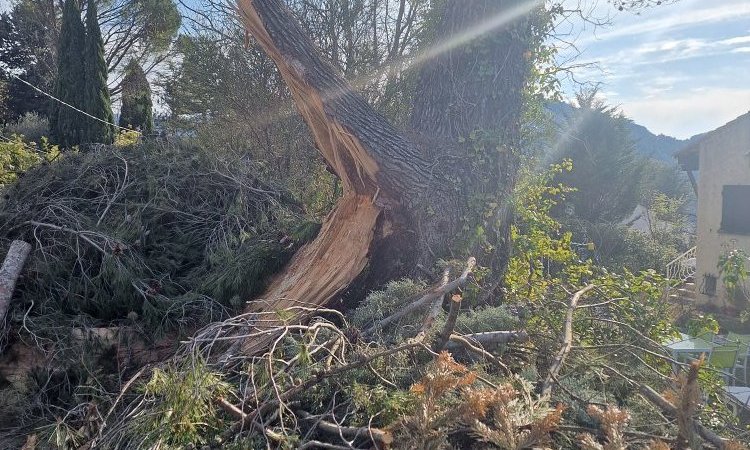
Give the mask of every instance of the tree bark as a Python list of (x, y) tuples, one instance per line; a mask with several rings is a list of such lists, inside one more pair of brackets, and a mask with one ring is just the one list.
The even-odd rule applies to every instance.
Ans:
[[(460, 213), (468, 210), (465, 194), (443, 171), (435, 169), (435, 156), (407, 138), (355, 92), (333, 68), (322, 60), (310, 40), (281, 0), (238, 0), (238, 13), (248, 33), (253, 36), (276, 65), (289, 89), (299, 112), (310, 128), (318, 149), (331, 169), (342, 181), (343, 195), (325, 221), (317, 238), (298, 252), (286, 268), (277, 275), (261, 298), (249, 304), (245, 313), (283, 309), (302, 305), (315, 308), (326, 304), (349, 285), (376, 256), (397, 253), (416, 253), (415, 259), (432, 262), (450, 251), (449, 244), (463, 227)], [(264, 349), (268, 342), (255, 341), (242, 344), (244, 353), (255, 353)], [(380, 248), (393, 236), (401, 236), (402, 248)], [(464, 1), (451, 0), (453, 14), (460, 15)], [(512, 119), (519, 119), (520, 105), (514, 103)], [(426, 66), (426, 70), (438, 70), (441, 62), (435, 61)], [(429, 114), (417, 112), (415, 117), (426, 117), (421, 123), (430, 122)], [(493, 0), (488, 2), (501, 6), (514, 1)], [(436, 75), (424, 76), (426, 85), (431, 85), (429, 79)], [(304, 313), (299, 313), (295, 320), (305, 320)], [(435, 131), (421, 125), (424, 133)], [(466, 72), (460, 76), (470, 76), (477, 70)], [(493, 172), (502, 172), (503, 167), (496, 167)], [(443, 107), (436, 103), (432, 111)], [(471, 21), (458, 21), (459, 26)], [(497, 119), (498, 113), (486, 120)], [(489, 110), (483, 107), (478, 115)], [(475, 97), (484, 97), (480, 91)], [(464, 172), (475, 167), (465, 167)]]
[[(509, 227), (512, 219), (510, 195), (515, 185), (521, 146), (521, 131), (525, 89), (531, 62), (530, 51), (536, 16), (534, 12), (541, 2), (512, 0), (457, 0), (445, 2), (437, 29), (437, 38), (433, 48), (443, 49), (420, 67), (410, 127), (416, 132), (426, 158), (435, 162), (439, 170), (448, 171), (457, 179), (461, 200), (456, 206), (460, 210), (452, 229), (459, 230), (469, 229), (467, 239), (456, 243), (442, 241), (442, 247), (475, 255), (483, 265), (492, 268), (496, 277), (501, 276), (509, 257)], [(440, 248), (440, 238), (435, 238), (433, 245)]]

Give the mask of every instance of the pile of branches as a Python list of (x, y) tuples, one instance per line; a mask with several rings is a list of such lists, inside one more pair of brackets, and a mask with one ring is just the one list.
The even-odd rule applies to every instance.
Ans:
[(279, 187), (262, 181), (259, 166), (234, 154), (216, 155), (175, 142), (159, 141), (124, 149), (104, 147), (64, 156), (60, 160), (31, 171), (7, 191), (0, 208), (0, 248), (16, 238), (33, 244), (34, 249), (25, 278), (20, 282), (17, 312), (24, 312), (28, 328), (33, 331), (35, 318), (57, 314), (81, 316), (81, 320), (112, 321), (137, 316), (146, 329), (167, 330), (184, 325), (181, 321), (188, 316), (201, 323), (222, 318), (223, 309), (237, 306), (262, 289), (266, 278), (284, 264), (300, 242), (315, 234), (316, 226), (304, 222), (301, 207)]
[[(54, 425), (55, 439), (66, 444), (56, 448), (190, 449), (309, 448), (351, 449), (380, 448), (495, 448), (508, 449), (541, 448), (628, 449), (710, 448), (743, 449), (742, 444), (720, 436), (701, 421), (705, 405), (698, 378), (704, 371), (699, 360), (670, 377), (671, 369), (682, 367), (647, 336), (626, 323), (607, 318), (608, 307), (624, 307), (628, 299), (601, 298), (599, 286), (591, 284), (572, 292), (565, 307), (550, 310), (549, 317), (512, 322), (514, 329), (494, 330), (481, 327), (507, 320), (509, 308), (496, 306), (469, 313), (464, 309), (474, 262), (470, 260), (462, 274), (452, 280), (447, 270), (440, 281), (429, 287), (405, 280), (390, 284), (384, 291), (373, 293), (360, 308), (347, 314), (327, 309), (311, 310), (302, 305), (283, 311), (247, 314), (209, 325), (194, 336), (170, 362), (144, 367), (123, 380), (119, 388), (106, 399), (90, 395)], [(588, 344), (581, 327), (597, 328), (598, 316), (611, 336), (629, 337), (611, 340), (605, 349)], [(263, 356), (248, 357), (234, 352), (234, 344), (253, 337), (273, 342)], [(590, 395), (583, 383), (590, 374), (612, 387)], [(21, 437), (18, 443), (49, 441), (49, 435), (36, 430)], [(741, 430), (725, 423), (720, 426), (727, 436), (741, 438)], [(310, 313), (313, 318), (305, 324), (290, 320)], [(629, 349), (636, 358), (615, 354)], [(540, 325), (548, 319), (556, 323), (548, 328)]]
[[(53, 406), (67, 408), (75, 404), (75, 392), (93, 372), (112, 375), (118, 383), (127, 358), (135, 367), (164, 356), (149, 355), (166, 335), (172, 355), (179, 336), (189, 334), (208, 323), (225, 319), (241, 309), (245, 302), (264, 288), (268, 278), (283, 266), (301, 244), (314, 237), (320, 225), (306, 220), (303, 207), (280, 186), (265, 180), (261, 166), (241, 155), (212, 152), (170, 140), (154, 140), (124, 148), (101, 146), (63, 155), (26, 173), (18, 182), (5, 188), (0, 205), (0, 254), (5, 254), (12, 240), (28, 241), (33, 248), (4, 322), (0, 324), (0, 387), (11, 385), (15, 391), (34, 393), (21, 412), (9, 407), (5, 412), (11, 421), (28, 423), (58, 415)], [(140, 362), (124, 356), (122, 352), (141, 352)], [(46, 367), (40, 373), (27, 371), (32, 366)]]

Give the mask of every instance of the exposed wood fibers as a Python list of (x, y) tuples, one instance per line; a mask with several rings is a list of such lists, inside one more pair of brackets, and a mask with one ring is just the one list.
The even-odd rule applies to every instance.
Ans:
[[(374, 200), (379, 193), (377, 178), (379, 167), (358, 138), (327, 113), (321, 93), (305, 82), (305, 69), (299, 62), (289, 58), (281, 53), (265, 28), (251, 0), (238, 0), (239, 14), (248, 32), (252, 34), (276, 64), (291, 91), (297, 108), (309, 126), (319, 150), (329, 165), (342, 180), (344, 194), (325, 221), (317, 238), (299, 250), (283, 271), (276, 276), (264, 294), (248, 305), (245, 312), (279, 311), (292, 306), (318, 307), (324, 305), (349, 285), (367, 264), (377, 221), (382, 209)], [(264, 350), (266, 342), (248, 341), (243, 344), (243, 353), (250, 354)]]

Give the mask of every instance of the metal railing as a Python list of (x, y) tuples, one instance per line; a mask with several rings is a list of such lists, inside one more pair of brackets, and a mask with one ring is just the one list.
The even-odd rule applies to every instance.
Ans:
[(668, 263), (666, 267), (666, 274), (670, 285), (673, 286), (680, 284), (694, 278), (696, 273), (696, 247), (694, 246)]

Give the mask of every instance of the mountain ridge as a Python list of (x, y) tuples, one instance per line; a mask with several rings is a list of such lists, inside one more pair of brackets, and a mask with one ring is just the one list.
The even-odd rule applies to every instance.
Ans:
[[(702, 134), (696, 135), (688, 139), (680, 139), (666, 135), (653, 133), (644, 126), (637, 123), (631, 119), (627, 119), (627, 129), (631, 139), (637, 151), (644, 156), (670, 163), (675, 163), (674, 153), (685, 147), (690, 143), (699, 138)], [(550, 113), (554, 121), (560, 125), (565, 124), (565, 118), (571, 114), (575, 108), (573, 105), (562, 102), (547, 103), (546, 108)]]

